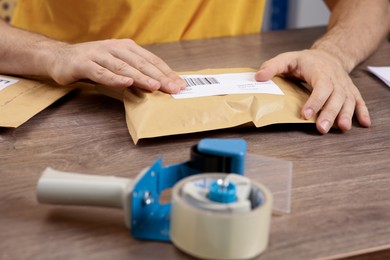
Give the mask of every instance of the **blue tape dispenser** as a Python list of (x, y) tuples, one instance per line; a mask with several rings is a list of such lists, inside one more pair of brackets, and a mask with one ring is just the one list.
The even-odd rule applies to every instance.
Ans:
[[(126, 226), (130, 228), (133, 237), (143, 240), (153, 240), (170, 242), (183, 251), (193, 256), (208, 259), (244, 259), (253, 257), (264, 251), (268, 242), (269, 230), (272, 208), (272, 195), (266, 187), (244, 176), (247, 143), (242, 139), (203, 139), (197, 144), (190, 148), (190, 160), (178, 164), (163, 166), (161, 158), (145, 169), (134, 179), (110, 176), (97, 176), (75, 173), (63, 172), (48, 168), (44, 171), (37, 184), (37, 197), (39, 202), (49, 204), (95, 206), (119, 208), (124, 210)], [(158, 201), (163, 190), (172, 188), (171, 203), (162, 204)]]

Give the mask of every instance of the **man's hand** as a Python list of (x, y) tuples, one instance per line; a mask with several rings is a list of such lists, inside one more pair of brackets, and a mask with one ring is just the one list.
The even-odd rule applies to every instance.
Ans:
[(176, 93), (185, 87), (185, 82), (161, 59), (129, 39), (95, 41), (77, 44), (69, 44), (51, 39), (42, 35), (15, 28), (0, 19), (0, 30), (4, 37), (0, 37), (0, 73), (9, 74), (43, 76), (48, 76), (54, 79), (59, 84), (64, 85), (85, 79), (111, 87), (126, 87), (133, 86), (152, 91), (159, 90), (169, 93)]
[(274, 75), (282, 75), (292, 77), (306, 81), (313, 89), (312, 93), (302, 109), (301, 114), (303, 118), (308, 119), (319, 113), (316, 123), (318, 131), (323, 134), (327, 133), (334, 123), (343, 131), (348, 131), (351, 127), (354, 111), (358, 121), (363, 127), (369, 127), (371, 124), (369, 113), (364, 101), (359, 91), (338, 59), (325, 51), (317, 49), (311, 49), (300, 51), (283, 53), (267, 61), (261, 65), (260, 69), (256, 74), (256, 80), (261, 81), (271, 80)]
[(152, 91), (159, 90), (169, 93), (176, 93), (181, 89), (185, 88), (185, 82), (161, 59), (129, 39), (122, 39), (120, 40), (109, 40), (89, 42), (77, 44), (68, 44), (56, 42), (54, 45), (50, 44), (49, 51), (52, 55), (47, 55), (47, 72), (58, 84), (65, 85), (83, 79), (88, 79), (107, 86), (116, 87), (125, 87), (134, 86)]
[(390, 29), (390, 4), (388, 0), (325, 0), (332, 13), (327, 29), (327, 32), (314, 43), (309, 50), (283, 53), (264, 63), (256, 75), (256, 79), (260, 81), (268, 80), (277, 74), (294, 77), (306, 81), (313, 89), (312, 93), (303, 107), (301, 114), (303, 118), (308, 119), (319, 112), (316, 124), (318, 130), (323, 134), (327, 133), (334, 123), (343, 131), (348, 131), (351, 127), (354, 112), (358, 121), (363, 127), (369, 127), (371, 123), (369, 113), (360, 93), (349, 76), (350, 72), (360, 63), (375, 51), (388, 33)]

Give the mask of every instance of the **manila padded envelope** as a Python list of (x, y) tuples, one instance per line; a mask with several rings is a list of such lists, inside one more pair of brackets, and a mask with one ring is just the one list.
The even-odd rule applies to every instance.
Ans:
[[(142, 138), (148, 138), (204, 131), (227, 128), (243, 125), (251, 122), (257, 127), (281, 123), (314, 123), (316, 118), (305, 120), (301, 118), (301, 110), (309, 95), (309, 91), (293, 82), (280, 77), (276, 77), (272, 80), (281, 88), (285, 95), (257, 94), (240, 94), (213, 96), (183, 99), (175, 99), (168, 94), (159, 91), (149, 92), (135, 88), (128, 88), (123, 93), (123, 98), (126, 114), (126, 121), (128, 129), (135, 144)], [(254, 69), (241, 68), (237, 69), (210, 69), (193, 72), (184, 72), (178, 74), (212, 74), (257, 71)], [(110, 93), (112, 97), (120, 98), (118, 94)]]
[[(128, 128), (135, 145), (140, 139), (220, 129), (238, 126), (252, 122), (257, 127), (280, 123), (300, 123), (315, 122), (315, 118), (306, 121), (300, 117), (300, 111), (310, 93), (305, 89), (288, 80), (275, 76), (274, 81), (286, 95), (254, 94), (244, 94), (226, 95), (184, 99), (175, 99), (168, 94), (157, 91), (149, 92), (133, 87), (122, 89), (110, 88), (102, 86), (97, 87), (98, 91), (106, 95), (123, 100), (126, 114), (126, 121)], [(9, 78), (18, 79), (18, 82), (0, 91), (0, 127), (17, 127), (71, 91), (76, 88), (85, 88), (83, 82), (64, 87), (49, 81), (35, 80), (17, 77), (5, 76)], [(257, 71), (253, 69), (243, 68), (239, 69), (211, 69), (193, 72), (184, 72), (179, 74), (212, 74)]]
[(18, 127), (63, 96), (65, 95), (77, 87), (77, 84), (64, 87), (49, 81), (27, 79), (25, 78), (11, 76), (5, 75), (7, 76), (0, 75), (1, 78), (9, 78), (18, 80), (19, 81), (0, 91), (0, 127), (9, 127), (14, 128)]

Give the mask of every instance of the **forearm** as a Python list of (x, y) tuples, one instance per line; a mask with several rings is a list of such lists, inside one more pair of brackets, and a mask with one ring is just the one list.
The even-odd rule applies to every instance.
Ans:
[(327, 33), (313, 44), (312, 49), (319, 49), (325, 51), (338, 59), (348, 73), (357, 65), (373, 53), (387, 35), (390, 29), (390, 2), (387, 0), (339, 0), (335, 5), (335, 1), (326, 1), (328, 5), (332, 10), (332, 13), (327, 30)]
[(0, 19), (0, 30), (2, 34), (0, 38), (0, 73), (5, 74), (31, 75), (46, 76), (48, 75), (48, 69), (58, 46), (65, 44), (66, 43), (59, 42), (38, 34), (28, 32), (11, 26)]
[(103, 85), (115, 87), (124, 87), (135, 86), (150, 91), (159, 90), (169, 93), (176, 93), (181, 89), (185, 88), (185, 82), (160, 58), (138, 45), (130, 39), (113, 39), (80, 43), (76, 44), (69, 44), (51, 39), (41, 35), (21, 30), (11, 26), (0, 20), (0, 73), (7, 74), (42, 76), (48, 76), (61, 85), (67, 85), (82, 80), (87, 79)]

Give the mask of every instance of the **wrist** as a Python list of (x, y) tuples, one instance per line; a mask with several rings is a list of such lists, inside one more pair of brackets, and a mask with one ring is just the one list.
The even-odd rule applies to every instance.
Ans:
[(350, 73), (355, 67), (358, 63), (357, 59), (352, 55), (350, 55), (346, 52), (340, 49), (338, 45), (334, 43), (330, 43), (326, 41), (323, 41), (319, 40), (312, 45), (310, 49), (315, 50), (321, 51), (321, 52), (325, 53), (333, 59), (348, 73)]
[(32, 48), (34, 53), (33, 58), (33, 63), (37, 69), (35, 74), (42, 76), (46, 76), (53, 77), (53, 70), (55, 66), (56, 57), (59, 56), (60, 49), (69, 44), (62, 42), (56, 41), (48, 38), (44, 38), (39, 40), (34, 43)]

